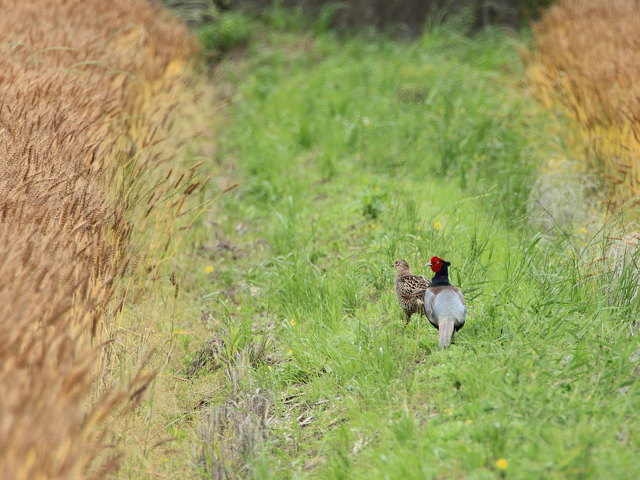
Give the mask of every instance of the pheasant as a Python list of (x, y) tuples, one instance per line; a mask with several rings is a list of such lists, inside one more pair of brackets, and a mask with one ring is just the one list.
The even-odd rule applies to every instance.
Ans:
[(412, 274), (408, 264), (405, 260), (400, 259), (395, 261), (392, 266), (396, 269), (395, 293), (399, 304), (406, 316), (406, 320), (405, 327), (409, 322), (413, 313), (424, 314), (424, 295), (430, 283), (426, 277)]
[(455, 333), (464, 326), (466, 314), (466, 304), (460, 288), (450, 285), (448, 275), (448, 267), (451, 263), (434, 256), (428, 264), (435, 274), (424, 296), (424, 305), (425, 313), (430, 323), (439, 330), (439, 342), (441, 349), (449, 346)]

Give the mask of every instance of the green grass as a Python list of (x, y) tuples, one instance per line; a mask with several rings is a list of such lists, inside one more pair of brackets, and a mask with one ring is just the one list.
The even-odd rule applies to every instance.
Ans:
[(224, 15), (218, 15), (215, 21), (205, 24), (198, 29), (197, 37), (203, 48), (208, 52), (208, 56), (214, 58), (218, 58), (227, 51), (244, 46), (248, 43), (255, 27), (253, 21), (245, 15), (234, 12), (230, 12)]
[[(195, 377), (198, 386), (226, 381), (225, 394), (208, 408), (213, 415), (231, 400), (249, 418), (264, 416), (249, 427), (200, 415), (188, 428), (199, 428), (200, 475), (213, 478), (224, 469), (249, 478), (404, 479), (445, 478), (638, 478), (640, 472), (638, 406), (638, 337), (632, 335), (638, 314), (636, 258), (615, 272), (588, 267), (595, 254), (608, 251), (603, 234), (591, 239), (570, 232), (552, 237), (539, 234), (526, 222), (529, 193), (541, 161), (559, 150), (557, 139), (549, 138), (548, 120), (517, 87), (522, 74), (514, 38), (493, 30), (468, 39), (441, 27), (410, 43), (369, 36), (337, 37), (330, 33), (293, 32), (272, 27), (255, 30), (242, 57), (233, 57), (218, 65), (216, 82), (234, 86), (233, 103), (225, 110), (217, 162), (241, 183), (213, 212), (215, 236), (238, 245), (240, 254), (209, 255), (215, 272), (199, 285), (204, 311), (214, 319), (214, 359), (224, 368)], [(453, 262), (452, 279), (466, 294), (469, 306), (467, 323), (450, 349), (439, 351), (436, 331), (421, 317), (406, 327), (394, 297), (392, 261), (404, 257), (417, 273), (427, 273), (423, 264), (434, 254)], [(250, 401), (265, 397), (272, 406), (267, 413), (257, 413)], [(185, 362), (190, 363), (197, 345), (185, 344)], [(507, 469), (498, 468), (496, 460), (506, 459)]]

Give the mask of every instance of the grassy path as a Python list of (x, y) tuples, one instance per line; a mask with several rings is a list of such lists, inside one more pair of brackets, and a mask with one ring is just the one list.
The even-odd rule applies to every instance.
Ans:
[[(577, 232), (543, 237), (527, 224), (527, 204), (537, 165), (558, 150), (542, 117), (516, 87), (521, 71), (512, 41), (495, 31), (470, 40), (439, 30), (411, 44), (364, 37), (339, 40), (329, 34), (312, 35), (271, 29), (258, 35), (241, 55), (230, 56), (218, 68), (218, 82), (233, 86), (232, 104), (225, 110), (217, 161), (241, 186), (224, 196), (211, 217), (212, 230), (195, 257), (203, 273), (197, 279), (202, 314), (183, 327), (209, 332), (206, 345), (184, 343), (184, 361), (193, 375), (182, 392), (210, 391), (195, 415), (184, 415), (171, 424), (185, 433), (185, 446), (195, 441), (201, 472), (214, 479), (234, 471), (243, 477), (262, 478), (637, 478), (640, 473), (638, 420), (637, 337), (631, 335), (639, 301), (633, 298), (632, 264), (614, 273), (590, 269), (594, 251), (606, 246)], [(393, 293), (392, 261), (404, 257), (419, 274), (432, 254), (452, 261), (454, 282), (463, 288), (471, 305), (467, 324), (448, 351), (437, 350), (437, 333), (421, 318), (405, 329)]]

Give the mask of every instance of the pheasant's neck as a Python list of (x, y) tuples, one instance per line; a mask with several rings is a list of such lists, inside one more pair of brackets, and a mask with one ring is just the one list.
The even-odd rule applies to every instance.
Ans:
[(436, 273), (432, 280), (430, 285), (431, 287), (440, 286), (451, 285), (449, 281), (448, 274), (448, 270), (446, 265), (441, 267), (440, 272)]

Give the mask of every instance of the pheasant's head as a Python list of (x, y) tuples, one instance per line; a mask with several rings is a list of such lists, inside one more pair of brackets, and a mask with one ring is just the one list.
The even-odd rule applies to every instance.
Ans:
[(451, 265), (450, 262), (444, 260), (434, 255), (431, 259), (430, 263), (427, 264), (428, 267), (429, 265), (434, 273), (438, 273), (443, 267), (447, 267)]
[(400, 259), (395, 261), (392, 265), (396, 270), (399, 273), (405, 271), (409, 271), (409, 264), (404, 260)]

